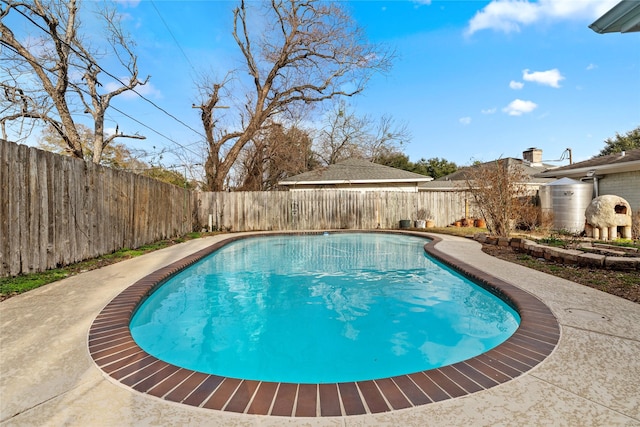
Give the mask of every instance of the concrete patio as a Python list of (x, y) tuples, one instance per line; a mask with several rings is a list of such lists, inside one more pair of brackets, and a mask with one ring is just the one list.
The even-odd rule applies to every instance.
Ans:
[(0, 303), (0, 426), (45, 426), (80, 425), (84, 426), (201, 425), (250, 426), (317, 425), (356, 426), (365, 425), (414, 426), (505, 426), (514, 425), (595, 426), (640, 425), (640, 305), (605, 293), (494, 258), (483, 253), (479, 242), (443, 235), (438, 249), (531, 293), (546, 303), (556, 316), (561, 326), (561, 338), (555, 351), (537, 367), (518, 378), (490, 389), (458, 398), (409, 409), (371, 415), (317, 418), (292, 418), (247, 415), (201, 409), (169, 402), (139, 393), (114, 382), (94, 365), (87, 348), (88, 331), (95, 317), (109, 301), (132, 283), (161, 267), (223, 239), (224, 234), (191, 241), (100, 269), (84, 273), (43, 287)]

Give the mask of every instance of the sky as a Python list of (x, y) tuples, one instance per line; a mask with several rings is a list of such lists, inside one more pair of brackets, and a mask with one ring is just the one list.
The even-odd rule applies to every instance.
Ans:
[[(395, 49), (397, 57), (391, 70), (386, 75), (376, 75), (362, 94), (348, 100), (357, 114), (378, 117), (389, 114), (398, 124), (405, 124), (412, 136), (411, 142), (402, 148), (412, 161), (437, 157), (462, 165), (505, 157), (521, 158), (523, 151), (531, 147), (543, 149), (543, 161), (558, 165), (568, 164), (567, 160), (560, 161), (566, 148), (571, 148), (574, 161), (585, 160), (597, 154), (604, 146), (604, 140), (629, 131), (640, 125), (640, 33), (597, 34), (587, 26), (616, 4), (618, 0), (596, 0), (392, 1), (343, 1), (370, 41)], [(191, 107), (198, 99), (197, 80), (203, 73), (218, 77), (241, 66), (240, 56), (232, 36), (232, 10), (237, 1), (208, 1), (122, 0), (117, 3), (125, 26), (135, 41), (141, 77), (150, 75), (149, 83), (138, 90), (146, 99), (134, 95), (117, 97), (107, 119), (107, 127), (146, 135), (148, 140), (129, 143), (155, 153), (164, 152), (162, 163), (196, 162), (202, 151), (202, 127), (197, 109)]]

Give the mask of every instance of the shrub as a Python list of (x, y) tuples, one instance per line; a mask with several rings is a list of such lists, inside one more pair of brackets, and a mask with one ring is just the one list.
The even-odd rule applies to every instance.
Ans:
[(509, 237), (513, 228), (525, 221), (528, 227), (533, 227), (538, 215), (532, 195), (526, 188), (528, 177), (521, 166), (510, 162), (506, 159), (500, 159), (493, 162), (484, 163), (467, 168), (465, 175), (465, 187), (471, 193), (479, 211), (485, 220), (489, 232), (500, 237)]

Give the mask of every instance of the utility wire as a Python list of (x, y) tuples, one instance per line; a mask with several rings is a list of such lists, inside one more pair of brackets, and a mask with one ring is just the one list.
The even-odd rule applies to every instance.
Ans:
[[(109, 108), (110, 108), (135, 122), (146, 128), (165, 139), (187, 151), (197, 156), (201, 155), (184, 145), (165, 135), (153, 128), (128, 114), (114, 106), (110, 103)], [(8, 48), (16, 53), (19, 53), (15, 49), (4, 41), (0, 40), (0, 44), (1, 44)], [(41, 65), (41, 64), (36, 63), (34, 64), (44, 71), (52, 74), (54, 73)], [(79, 90), (90, 96), (92, 95), (84, 88), (78, 87)], [(175, 152), (175, 150), (167, 150), (164, 152)], [(195, 142), (189, 145), (194, 145), (199, 142)]]
[(167, 136), (145, 124), (137, 119), (126, 113), (111, 105), (110, 108), (111, 108), (135, 122), (164, 138), (177, 145), (183, 149), (190, 152), (195, 155), (200, 155), (196, 152), (184, 145)]
[(194, 73), (198, 73), (197, 72), (193, 64), (180, 44), (169, 26), (161, 14), (154, 1), (155, 0), (150, 0), (150, 2), (157, 14), (178, 48), (181, 52), (187, 62), (190, 66)]
[[(195, 129), (163, 108), (158, 105), (153, 101), (143, 95), (134, 88), (129, 89), (151, 105), (185, 127), (202, 137), (206, 139), (206, 136), (198, 130)], [(95, 63), (91, 58), (87, 58), (82, 52), (80, 52), (74, 47), (63, 40), (59, 40), (77, 55), (82, 58), (92, 63)], [(48, 30), (43, 27), (22, 11), (14, 8), (17, 12), (23, 16), (44, 32), (48, 34)], [(101, 71), (110, 77), (119, 82), (122, 86), (126, 86), (126, 84), (116, 76), (101, 67), (99, 67)], [(44, 68), (38, 64), (42, 68)]]

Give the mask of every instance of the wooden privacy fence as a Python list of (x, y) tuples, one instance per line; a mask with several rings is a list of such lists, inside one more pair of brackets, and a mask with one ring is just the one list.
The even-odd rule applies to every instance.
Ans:
[(14, 275), (45, 270), (105, 254), (124, 248), (133, 248), (162, 239), (185, 234), (193, 229), (192, 208), (192, 192), (142, 176), (93, 164), (79, 160), (0, 140), (0, 276)]
[(194, 192), (128, 172), (99, 166), (91, 163), (0, 140), (0, 277), (42, 271), (109, 253), (124, 248), (135, 248), (145, 244), (209, 227), (209, 220), (214, 229), (228, 231), (353, 229), (398, 228), (400, 219), (416, 219), (421, 208), (430, 213), (437, 226), (444, 226), (465, 216), (469, 206), (464, 192), (361, 192), (341, 190), (319, 190), (280, 192), (224, 192), (212, 193)]
[(199, 192), (195, 195), (197, 226), (205, 229), (211, 225), (214, 229), (228, 231), (273, 230), (298, 230), (398, 228), (400, 219), (417, 219), (418, 211), (423, 209), (431, 214), (436, 226), (445, 226), (456, 220), (464, 217), (469, 208), (465, 193), (460, 191), (411, 193), (405, 192), (362, 192), (343, 190), (310, 190), (306, 191), (262, 192), (227, 192), (209, 193)]

